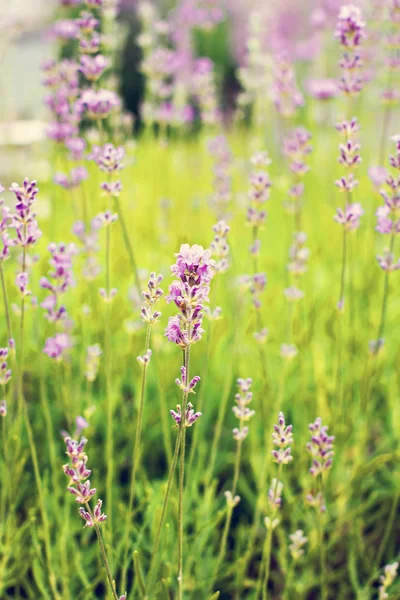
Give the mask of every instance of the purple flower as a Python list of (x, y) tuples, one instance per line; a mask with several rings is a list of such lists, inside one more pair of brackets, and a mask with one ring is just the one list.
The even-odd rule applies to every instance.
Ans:
[(85, 511), (83, 507), (79, 508), (79, 512), (80, 516), (84, 519), (85, 523), (85, 527), (94, 527), (96, 523), (97, 525), (103, 522), (107, 519), (107, 515), (101, 512), (102, 504), (102, 500), (98, 499), (97, 503), (93, 512), (93, 519), (89, 512)]
[(325, 101), (329, 100), (336, 97), (338, 93), (338, 87), (337, 82), (333, 79), (326, 79), (312, 79), (308, 81), (308, 90), (311, 96), (312, 96), (318, 100)]
[(360, 219), (364, 212), (360, 203), (352, 203), (346, 207), (344, 211), (341, 208), (337, 208), (337, 214), (334, 216), (334, 220), (338, 223), (344, 226), (348, 231), (352, 231), (358, 228), (360, 224)]
[(28, 290), (29, 280), (28, 274), (26, 272), (22, 272), (22, 273), (17, 274), (15, 281), (16, 286), (19, 288), (20, 292), (23, 296), (29, 295), (31, 292)]
[[(185, 414), (185, 426), (190, 427), (194, 424), (197, 419), (202, 416), (202, 412), (194, 412), (193, 405), (189, 401)], [(171, 415), (176, 424), (176, 427), (180, 427), (182, 422), (182, 413), (181, 406), (177, 404), (176, 411), (171, 409), (170, 412)]]
[(81, 34), (85, 36), (92, 34), (94, 30), (99, 26), (99, 20), (95, 18), (91, 12), (87, 11), (81, 11), (79, 18), (75, 19), (76, 24), (80, 30)]
[(157, 275), (154, 271), (150, 275), (147, 287), (147, 290), (142, 292), (144, 300), (141, 310), (141, 319), (145, 322), (152, 324), (157, 322), (161, 315), (161, 311), (155, 311), (154, 306), (161, 298), (164, 292), (159, 286), (163, 279), (163, 275)]
[(191, 393), (195, 393), (194, 390), (195, 387), (200, 380), (200, 377), (198, 376), (193, 377), (190, 382), (187, 382), (187, 378), (186, 369), (183, 365), (181, 368), (182, 380), (178, 378), (175, 379), (175, 382), (178, 387), (186, 394)]
[(0, 403), (0, 417), (5, 417), (7, 414), (7, 404), (6, 400), (1, 400)]
[(124, 168), (123, 161), (125, 154), (125, 149), (121, 146), (115, 147), (113, 144), (109, 143), (102, 146), (93, 146), (92, 151), (88, 158), (92, 159), (97, 164), (101, 171), (108, 173), (118, 172)]
[(276, 58), (274, 68), (274, 82), (272, 90), (272, 95), (275, 106), (277, 110), (283, 117), (288, 118), (293, 116), (299, 107), (303, 106), (304, 102), (303, 96), (297, 86), (295, 71), (286, 53), (283, 53)]
[(202, 326), (202, 310), (204, 302), (208, 302), (209, 284), (213, 276), (215, 263), (210, 257), (210, 250), (204, 250), (202, 246), (184, 244), (176, 255), (177, 259), (175, 264), (171, 266), (171, 271), (178, 279), (171, 284), (166, 298), (167, 302), (174, 302), (180, 312), (176, 317), (170, 317), (165, 333), (166, 338), (184, 348), (200, 340), (203, 332)]
[(81, 113), (87, 113), (87, 116), (93, 119), (102, 119), (107, 117), (116, 108), (120, 106), (120, 99), (114, 91), (103, 89), (96, 91), (92, 89), (85, 90), (76, 104), (77, 110)]
[(341, 7), (336, 27), (335, 35), (339, 40), (342, 46), (352, 49), (360, 45), (362, 40), (365, 36), (365, 21), (363, 20), (361, 10), (353, 5), (346, 5)]
[(273, 444), (278, 447), (278, 450), (272, 450), (273, 461), (279, 464), (287, 464), (293, 460), (290, 446), (293, 442), (292, 425), (286, 426), (284, 414), (281, 411), (278, 416), (278, 423), (274, 425), (274, 430), (272, 434)]
[(308, 426), (311, 433), (311, 440), (306, 447), (312, 458), (312, 465), (310, 469), (310, 474), (315, 477), (326, 472), (331, 468), (333, 460), (334, 452), (333, 448), (334, 436), (329, 436), (327, 432), (328, 427), (322, 425), (322, 421), (319, 416), (314, 422)]
[(104, 56), (100, 54), (93, 57), (87, 55), (83, 55), (80, 60), (80, 70), (88, 81), (97, 81), (101, 77), (104, 72), (110, 65), (110, 60)]
[(79, 32), (79, 28), (76, 23), (74, 19), (62, 19), (55, 22), (53, 28), (53, 33), (58, 37), (64, 40), (72, 39), (76, 38)]
[(43, 352), (53, 359), (58, 362), (62, 362), (66, 350), (71, 347), (71, 341), (67, 333), (56, 333), (54, 337), (47, 338)]
[(238, 392), (235, 396), (236, 405), (232, 409), (236, 418), (239, 420), (239, 428), (233, 428), (233, 435), (234, 439), (242, 441), (247, 437), (248, 431), (248, 427), (243, 425), (255, 415), (255, 411), (249, 408), (248, 405), (252, 400), (253, 394), (250, 390), (252, 382), (251, 378), (246, 379), (240, 378), (237, 380)]
[(70, 158), (73, 160), (82, 160), (83, 158), (87, 143), (83, 138), (77, 137), (72, 137), (65, 140), (65, 147), (69, 150), (70, 154)]

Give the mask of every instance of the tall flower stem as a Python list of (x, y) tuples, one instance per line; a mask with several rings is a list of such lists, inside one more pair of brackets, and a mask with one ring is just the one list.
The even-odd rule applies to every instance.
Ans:
[(99, 546), (102, 559), (103, 563), (106, 573), (108, 582), (114, 599), (119, 600), (119, 598), (115, 588), (115, 583), (111, 573), (111, 571), (105, 547), (99, 527), (96, 521), (90, 506), (89, 503), (85, 503), (86, 508), (92, 519)]
[[(320, 567), (320, 578), (321, 600), (327, 600), (328, 596), (326, 585), (327, 581), (326, 568), (326, 550), (324, 542), (324, 514), (319, 508), (318, 521), (319, 547)], [(323, 496), (323, 480), (321, 474), (320, 483), (320, 491)]]
[(0, 260), (0, 274), (4, 305), (6, 321), (8, 337), (8, 341), (9, 340), (13, 339), (12, 333), (12, 329), (10, 316), (8, 299), (7, 290), (5, 282), (3, 264)]
[[(179, 498), (178, 521), (179, 537), (178, 560), (178, 599), (183, 600), (183, 548), (184, 526), (184, 508), (183, 504), (184, 496), (184, 477), (185, 461), (186, 439), (186, 415), (188, 396), (188, 392), (183, 392), (182, 413), (182, 417), (180, 425), (181, 433), (180, 461), (179, 472)], [(190, 381), (190, 347), (189, 345), (185, 347), (183, 359), (185, 370), (186, 368), (186, 382)], [(190, 341), (190, 324), (188, 327), (188, 338)]]
[(119, 197), (115, 198), (116, 207), (121, 225), (123, 237), (130, 264), (133, 274), (137, 291), (140, 295), (141, 291), (140, 278), (136, 262), (134, 256), (132, 245), (129, 236), (127, 225), (121, 209), (121, 205)]
[[(258, 582), (256, 595), (256, 599), (258, 599), (260, 592), (261, 581), (262, 583), (262, 599), (267, 600), (268, 596), (268, 584), (270, 575), (271, 553), (273, 529), (272, 521), (275, 516), (277, 511), (275, 506), (271, 519), (271, 523), (268, 529), (263, 551), (262, 559)], [(276, 498), (279, 483), (282, 471), (282, 463), (279, 463), (278, 472), (274, 489), (273, 497)]]
[[(23, 386), (24, 364), (24, 336), (25, 314), (25, 297), (23, 294), (21, 301), (20, 331), (19, 347), (18, 358), (19, 367), (18, 374), (18, 414), (20, 419), (22, 414), (24, 397), (23, 399)], [(26, 266), (26, 249), (24, 246), (22, 254), (22, 272), (25, 272)], [(26, 224), (24, 227), (24, 237), (26, 234)]]
[[(221, 541), (219, 553), (214, 573), (213, 582), (218, 575), (220, 568), (225, 556), (228, 537), (230, 529), (234, 507), (232, 504), (228, 504), (227, 515)], [(240, 470), (241, 457), (243, 440), (237, 440), (235, 459), (234, 475), (231, 494), (234, 499), (236, 493)]]
[(25, 423), (27, 431), (30, 450), (33, 466), (35, 480), (39, 498), (39, 505), (43, 526), (47, 565), (49, 576), (49, 581), (55, 600), (61, 600), (61, 597), (58, 591), (56, 580), (52, 565), (52, 548), (50, 538), (50, 530), (48, 518), (48, 514), (45, 501), (42, 482), (40, 474), (39, 465), (32, 428), (29, 417), (28, 407), (25, 399), (22, 394), (21, 400)]
[[(379, 340), (383, 337), (385, 325), (389, 292), (389, 271), (388, 268), (385, 272), (384, 283), (383, 302), (382, 300), (381, 316), (376, 343), (374, 349), (375, 356), (379, 350)], [(390, 243), (390, 247), (389, 252), (393, 253), (394, 249), (395, 239), (395, 230), (391, 237)]]
[[(141, 384), (139, 407), (136, 426), (135, 439), (132, 458), (132, 467), (130, 487), (129, 497), (128, 514), (125, 532), (125, 538), (124, 545), (125, 547), (121, 583), (122, 589), (124, 590), (126, 586), (126, 579), (128, 566), (129, 540), (129, 535), (131, 531), (131, 524), (134, 499), (136, 474), (140, 463), (140, 449), (142, 429), (144, 403), (145, 399), (146, 379), (148, 365), (146, 362), (143, 366)], [(151, 323), (149, 322), (146, 329), (145, 353), (146, 355), (150, 345)]]
[(114, 462), (113, 449), (113, 409), (112, 386), (111, 340), (111, 331), (110, 327), (111, 311), (110, 284), (111, 256), (111, 224), (106, 227), (106, 268), (105, 279), (107, 300), (105, 322), (105, 340), (104, 344), (105, 350), (105, 367), (107, 406), (107, 425), (106, 448), (107, 466), (106, 487), (106, 491), (108, 511), (108, 516), (110, 531), (112, 531), (112, 523), (113, 493), (112, 495)]
[(180, 448), (181, 436), (181, 430), (178, 430), (176, 439), (175, 448), (169, 472), (165, 494), (160, 518), (155, 537), (151, 555), (151, 559), (148, 577), (148, 589), (151, 593), (154, 577), (154, 570), (157, 563), (158, 553), (162, 530), (165, 519), (170, 493), (173, 481)]

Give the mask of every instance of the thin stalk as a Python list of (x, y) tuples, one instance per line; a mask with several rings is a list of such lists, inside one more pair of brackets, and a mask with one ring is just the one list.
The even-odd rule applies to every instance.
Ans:
[[(385, 271), (384, 285), (384, 289), (382, 305), (380, 323), (378, 331), (378, 335), (375, 346), (374, 351), (375, 356), (379, 350), (379, 340), (383, 337), (386, 317), (389, 292), (389, 270)], [(395, 233), (394, 232), (391, 237), (389, 253), (393, 253), (395, 240)]]
[(134, 256), (132, 245), (130, 241), (129, 235), (126, 223), (121, 208), (121, 204), (118, 196), (115, 200), (117, 211), (119, 216), (119, 220), (121, 224), (122, 232), (124, 241), (130, 264), (133, 274), (137, 291), (140, 296), (141, 290), (140, 279), (138, 270), (136, 262)]
[(151, 592), (153, 582), (154, 570), (158, 553), (159, 546), (161, 538), (161, 534), (166, 514), (170, 492), (173, 480), (180, 448), (181, 434), (181, 429), (177, 433), (174, 453), (172, 459), (167, 482), (167, 486), (164, 498), (160, 519), (157, 529), (151, 555), (150, 567), (148, 577), (148, 588)]
[[(183, 504), (184, 496), (184, 478), (185, 460), (186, 438), (186, 415), (188, 396), (188, 392), (183, 392), (183, 401), (181, 411), (182, 416), (180, 425), (181, 433), (180, 463), (179, 474), (179, 500), (178, 521), (179, 537), (178, 560), (178, 599), (183, 600), (183, 556), (184, 518), (184, 508)], [(190, 346), (187, 346), (184, 351), (184, 364), (186, 371), (186, 382), (190, 381), (189, 369), (190, 367)], [(188, 339), (190, 339), (190, 324), (188, 330)]]
[(5, 282), (3, 266), (3, 262), (0, 260), (0, 273), (3, 298), (5, 312), (7, 329), (8, 335), (8, 340), (13, 339), (12, 332), (11, 320), (10, 316), (8, 300), (7, 290)]
[[(327, 600), (328, 596), (326, 585), (327, 580), (326, 571), (326, 550), (324, 542), (324, 525), (323, 521), (324, 517), (324, 513), (319, 510), (318, 521), (319, 545), (320, 569), (320, 578), (321, 600)], [(321, 494), (323, 495), (323, 483), (322, 476), (321, 474), (320, 486), (321, 490)]]
[[(256, 599), (258, 599), (260, 593), (261, 581), (262, 583), (262, 599), (267, 600), (268, 596), (268, 584), (270, 575), (271, 553), (273, 529), (272, 524), (277, 512), (277, 506), (275, 505), (272, 511), (271, 518), (271, 522), (267, 532), (266, 538), (264, 546), (260, 571), (257, 586)], [(274, 491), (274, 499), (276, 499), (277, 491), (281, 476), (282, 470), (282, 463), (280, 463), (278, 469)]]
[[(230, 529), (233, 512), (233, 505), (228, 504), (227, 516), (221, 540), (220, 549), (215, 570), (214, 573), (213, 582), (218, 575), (220, 568), (225, 556), (226, 551), (227, 541)], [(243, 440), (237, 440), (236, 449), (234, 475), (231, 494), (232, 494), (233, 499), (236, 494), (237, 486), (239, 477), (241, 460), (242, 446)], [(239, 427), (242, 428), (242, 421)]]
[(114, 454), (113, 449), (114, 445), (113, 434), (113, 408), (112, 385), (111, 338), (111, 331), (110, 327), (111, 311), (110, 283), (111, 273), (111, 225), (109, 224), (106, 228), (105, 286), (106, 292), (106, 300), (107, 302), (106, 309), (104, 343), (105, 353), (105, 376), (106, 380), (107, 418), (106, 451), (107, 464), (106, 487), (106, 492), (108, 516), (110, 531), (112, 531), (113, 515), (113, 484)]
[[(140, 398), (138, 414), (136, 426), (135, 439), (132, 458), (132, 468), (129, 497), (128, 516), (125, 531), (125, 536), (124, 545), (125, 547), (121, 583), (122, 589), (126, 589), (126, 579), (128, 566), (129, 540), (129, 535), (131, 531), (131, 523), (134, 498), (136, 475), (140, 462), (140, 449), (142, 430), (146, 383), (146, 377), (148, 364), (143, 364)], [(148, 322), (146, 331), (145, 350), (146, 355), (150, 345), (151, 323)]]
[(85, 505), (92, 519), (98, 542), (104, 567), (106, 571), (107, 577), (108, 582), (114, 599), (119, 600), (119, 598), (115, 588), (115, 583), (111, 573), (111, 571), (105, 547), (100, 530), (98, 524), (95, 520), (93, 513), (90, 506), (88, 502)]
[(25, 423), (27, 431), (30, 450), (33, 466), (35, 480), (38, 493), (40, 511), (43, 524), (44, 538), (46, 553), (46, 559), (49, 576), (49, 581), (55, 600), (62, 600), (57, 588), (56, 578), (52, 566), (52, 554), (50, 538), (50, 532), (47, 509), (45, 503), (44, 495), (35, 443), (32, 429), (29, 417), (28, 407), (24, 397), (22, 395), (22, 408), (24, 415)]

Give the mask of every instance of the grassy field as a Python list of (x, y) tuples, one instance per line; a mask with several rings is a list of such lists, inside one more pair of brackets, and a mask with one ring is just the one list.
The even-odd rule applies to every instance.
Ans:
[[(7, 357), (12, 379), (3, 389), (8, 413), (1, 416), (0, 487), (0, 598), (75, 600), (98, 598), (126, 598), (214, 600), (243, 599), (349, 599), (400, 598), (400, 585), (387, 568), (387, 586), (383, 589), (384, 568), (399, 558), (399, 531), (400, 305), (397, 271), (386, 276), (376, 260), (390, 240), (376, 231), (376, 210), (384, 202), (367, 173), (371, 165), (389, 166), (389, 156), (397, 152), (392, 136), (400, 112), (392, 108), (391, 124), (381, 140), (383, 113), (373, 100), (372, 88), (349, 106), (341, 97), (326, 105), (310, 98), (292, 119), (284, 121), (267, 99), (262, 108), (262, 124), (203, 127), (197, 135), (174, 130), (168, 140), (148, 128), (134, 139), (126, 138), (121, 195), (113, 199), (99, 191), (105, 177), (93, 161), (85, 160), (89, 178), (70, 191), (53, 184), (53, 176), (74, 166), (59, 145), (34, 147), (24, 169), (29, 181), (37, 177), (39, 190), (34, 207), (42, 236), (23, 259), (22, 271), (29, 273), (31, 295), (22, 296), (13, 281), (21, 270), (20, 249), (10, 247), (11, 260), (2, 263), (5, 297), (16, 347)], [(221, 210), (228, 224), (229, 268), (210, 282), (210, 310), (221, 307), (221, 319), (204, 318), (202, 339), (190, 349), (190, 377), (201, 376), (194, 395), (182, 394), (174, 379), (181, 378), (182, 349), (165, 338), (164, 331), (178, 307), (164, 300), (173, 279), (170, 269), (182, 244), (210, 246)], [(84, 527), (64, 473), (66, 431), (74, 438), (77, 416), (82, 425), (95, 499), (102, 498), (107, 520), (100, 527), (116, 592), (110, 589), (96, 538), (98, 527)], [(294, 178), (282, 149), (283, 138), (300, 125), (311, 133), (300, 225), (310, 252), (303, 275), (297, 276), (288, 271), (289, 253), (299, 221), (284, 208)], [(347, 232), (332, 218), (345, 199), (334, 183), (344, 172), (337, 160), (340, 137), (334, 124), (345, 115), (358, 115), (362, 161), (355, 174), (360, 183), (351, 197), (364, 208), (359, 229)], [(42, 303), (48, 294), (40, 278), (51, 272), (49, 243), (75, 243), (79, 252), (72, 254), (73, 284), (59, 297), (72, 323), (48, 321)], [(253, 153), (267, 150), (270, 156), (271, 189), (264, 228), (255, 230), (246, 223)], [(334, 460), (316, 478), (310, 473), (309, 426), (318, 416), (334, 437)], [(98, 240), (91, 251), (101, 269), (91, 281), (85, 277), (88, 256), (72, 229), (78, 220), (88, 223), (109, 208), (120, 217), (112, 225), (96, 229)], [(224, 135), (233, 157), (228, 168), (232, 186), (228, 203), (217, 211), (213, 171), (217, 158), (208, 145), (216, 135)], [(233, 412), (238, 378), (252, 378), (252, 417), (246, 439), (235, 440), (231, 431), (239, 424)], [(150, 272), (163, 275), (160, 321), (149, 327), (139, 316)], [(293, 427), (292, 460), (283, 466), (274, 463), (272, 432), (280, 411)], [(202, 415), (192, 427), (175, 427), (169, 411), (188, 399)], [(70, 345), (56, 361), (42, 351), (56, 331), (69, 331)], [(93, 382), (88, 374), (87, 349), (98, 343), (102, 351), (99, 366), (92, 359)], [(294, 285), (305, 293), (298, 302), (289, 303), (283, 291)], [(11, 179), (3, 182), (5, 204), (15, 211)], [(261, 293), (251, 291), (256, 273), (265, 273), (268, 281)], [(9, 333), (3, 307), (1, 345), (6, 347)], [(34, 172), (38, 157), (49, 164), (46, 176)], [(115, 299), (107, 304), (98, 292), (117, 288)], [(368, 346), (383, 333), (385, 343), (377, 353)], [(143, 366), (136, 359), (152, 348), (150, 364)], [(257, 258), (248, 251), (255, 238), (262, 244)], [(302, 545), (290, 538), (299, 529), (308, 540)], [(268, 327), (267, 339), (259, 341), (252, 334)], [(114, 140), (110, 129), (99, 129), (104, 141)], [(283, 344), (294, 345), (298, 354), (289, 358)], [(280, 490), (276, 478), (283, 484), (281, 502), (270, 503)], [(183, 431), (186, 437), (184, 481), (182, 471)], [(240, 503), (230, 502), (226, 492), (240, 495)], [(347, 258), (341, 294), (344, 242)], [(182, 585), (177, 581), (182, 558)], [(188, 366), (188, 349), (182, 358)]]

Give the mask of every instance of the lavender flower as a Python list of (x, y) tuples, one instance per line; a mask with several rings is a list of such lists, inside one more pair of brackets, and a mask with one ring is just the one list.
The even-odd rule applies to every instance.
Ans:
[(274, 102), (276, 109), (281, 116), (285, 118), (293, 117), (299, 107), (303, 106), (304, 102), (303, 96), (297, 86), (295, 71), (286, 53), (283, 53), (276, 58), (274, 68), (274, 83), (272, 93)]
[(141, 292), (144, 300), (141, 311), (141, 319), (145, 322), (152, 324), (157, 322), (161, 316), (161, 312), (154, 309), (155, 304), (160, 300), (163, 294), (163, 290), (159, 287), (163, 279), (162, 274), (158, 275), (154, 272), (151, 272), (147, 287), (147, 291)]
[(96, 379), (98, 374), (102, 352), (99, 344), (94, 344), (96, 345), (88, 346), (87, 350), (86, 365), (85, 376), (88, 382), (94, 382)]
[[(65, 437), (66, 449), (66, 453), (69, 458), (69, 463), (63, 466), (63, 470), (69, 479), (67, 490), (74, 496), (77, 503), (84, 504), (88, 506), (90, 501), (96, 493), (96, 488), (91, 488), (89, 479), (91, 472), (87, 467), (88, 456), (84, 451), (87, 440), (83, 436), (79, 442), (69, 437)], [(98, 500), (92, 518), (82, 507), (79, 512), (88, 527), (92, 527), (105, 521), (107, 517), (101, 513), (102, 505), (102, 501)]]
[(392, 585), (395, 580), (397, 576), (397, 572), (399, 564), (397, 561), (393, 563), (386, 565), (384, 569), (384, 574), (380, 578), (379, 596), (379, 600), (384, 600), (389, 599), (388, 588)]
[(57, 362), (61, 362), (65, 356), (66, 350), (71, 347), (71, 341), (68, 333), (64, 332), (65, 333), (57, 333), (52, 337), (47, 338), (43, 352), (53, 359)]
[(7, 404), (6, 400), (1, 400), (0, 403), (0, 417), (4, 417), (3, 418), (7, 415)]
[(227, 242), (227, 238), (230, 228), (225, 221), (220, 220), (212, 228), (215, 233), (215, 237), (210, 246), (211, 254), (215, 261), (215, 273), (225, 273), (229, 267), (229, 260), (228, 258), (230, 249)]
[(103, 119), (109, 116), (111, 112), (120, 106), (120, 99), (114, 91), (103, 89), (96, 91), (92, 89), (87, 89), (77, 101), (76, 106), (77, 111), (81, 114), (86, 114), (89, 118), (96, 119)]
[(247, 407), (253, 398), (253, 394), (250, 390), (252, 383), (252, 379), (250, 378), (244, 379), (240, 378), (237, 380), (238, 392), (235, 396), (235, 400), (237, 405), (232, 408), (235, 416), (239, 421), (239, 427), (233, 429), (233, 438), (241, 443), (247, 436), (248, 432), (248, 427), (243, 424), (247, 422), (255, 415), (255, 411)]
[(278, 447), (278, 450), (274, 450), (271, 452), (275, 463), (280, 464), (287, 464), (293, 460), (291, 453), (291, 448), (290, 446), (293, 442), (292, 424), (287, 426), (286, 427), (284, 414), (281, 411), (278, 416), (278, 424), (274, 424), (274, 431), (272, 435), (274, 445)]
[[(202, 414), (201, 412), (196, 412), (195, 414), (192, 403), (188, 402), (187, 407), (185, 413), (185, 427), (191, 427)], [(182, 412), (181, 405), (178, 404), (176, 407), (177, 410), (175, 411), (171, 409), (170, 413), (178, 428), (181, 427), (182, 421)]]
[(9, 353), (9, 348), (0, 348), (0, 384), (3, 390), (3, 396), (5, 391), (5, 387), (10, 380), (12, 372), (8, 367), (7, 361)]
[(210, 250), (204, 250), (202, 246), (195, 245), (191, 247), (187, 244), (183, 244), (176, 255), (177, 259), (175, 264), (171, 268), (172, 272), (178, 279), (173, 282), (169, 288), (169, 293), (166, 298), (167, 302), (174, 302), (179, 310), (179, 314), (170, 318), (164, 335), (171, 341), (184, 348), (200, 340), (204, 331), (201, 326), (203, 315), (202, 310), (204, 303), (208, 301), (209, 285), (212, 278), (215, 264), (210, 257)]
[(299, 560), (304, 553), (303, 547), (307, 542), (309, 538), (305, 537), (302, 530), (297, 530), (289, 536), (291, 543), (289, 546), (289, 550), (293, 560), (295, 561)]
[(187, 381), (187, 377), (186, 368), (182, 365), (181, 370), (182, 381), (178, 378), (174, 379), (176, 384), (185, 394), (194, 393), (194, 389), (197, 384), (200, 380), (200, 377), (198, 376), (193, 377), (190, 382)]
[(322, 425), (322, 421), (319, 416), (314, 422), (308, 426), (312, 436), (311, 441), (307, 445), (307, 449), (311, 456), (312, 460), (312, 465), (310, 469), (310, 473), (314, 478), (325, 473), (332, 467), (334, 452), (333, 448), (334, 436), (329, 436), (327, 432), (328, 427)]

